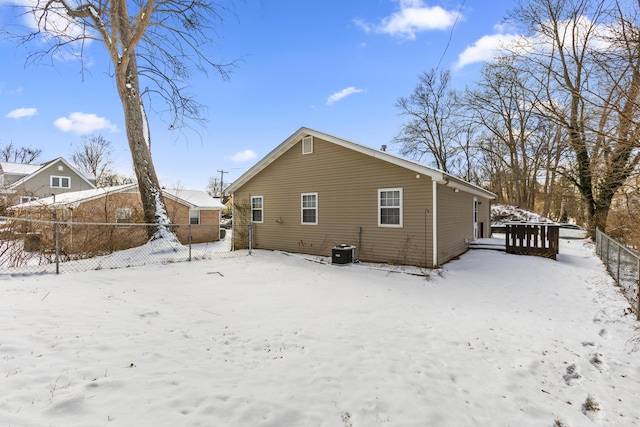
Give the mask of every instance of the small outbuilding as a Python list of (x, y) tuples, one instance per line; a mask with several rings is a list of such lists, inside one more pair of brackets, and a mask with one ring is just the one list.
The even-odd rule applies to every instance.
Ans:
[[(253, 223), (252, 244), (253, 248), (331, 256), (333, 248), (343, 245), (355, 246), (355, 257), (361, 261), (436, 267), (465, 252), (474, 239), (490, 236), (490, 203), (496, 196), (489, 191), (441, 171), (397, 156), (304, 127), (291, 135), (225, 190), (233, 196), (234, 225)], [(234, 248), (246, 247), (248, 239), (240, 233), (234, 233)]]

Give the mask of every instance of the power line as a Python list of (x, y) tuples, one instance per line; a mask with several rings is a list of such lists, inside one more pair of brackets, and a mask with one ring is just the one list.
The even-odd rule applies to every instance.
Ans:
[(466, 0), (463, 0), (460, 6), (453, 25), (450, 31), (448, 40), (444, 50), (438, 62), (436, 69), (439, 69), (443, 59), (450, 46), (450, 45), (452, 38), (453, 32), (456, 26), (460, 16), (462, 8), (464, 7)]

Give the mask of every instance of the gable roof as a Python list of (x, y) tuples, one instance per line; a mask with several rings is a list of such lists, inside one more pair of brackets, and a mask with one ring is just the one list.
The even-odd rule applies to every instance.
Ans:
[[(100, 198), (106, 195), (125, 192), (137, 191), (137, 183), (117, 186), (96, 188), (94, 189), (62, 193), (55, 196), (50, 196), (38, 199), (25, 203), (13, 206), (8, 209), (14, 210), (35, 207), (69, 207), (74, 208), (83, 203)], [(191, 208), (198, 208), (206, 210), (224, 209), (223, 205), (208, 195), (205, 191), (189, 190), (170, 190), (162, 189), (163, 195), (170, 198)]]
[[(46, 162), (36, 168), (37, 169), (22, 178), (11, 184), (10, 188), (14, 188), (35, 177), (39, 175), (47, 170), (51, 167), (58, 162), (62, 162), (66, 166), (73, 171), (83, 180), (91, 187), (95, 188), (95, 184), (88, 179), (93, 179), (92, 177), (88, 177), (74, 166), (63, 158), (61, 157)], [(30, 166), (28, 165), (22, 165), (25, 166)]]
[(304, 136), (312, 136), (351, 150), (370, 156), (432, 178), (435, 182), (452, 187), (471, 194), (495, 200), (496, 195), (482, 188), (440, 170), (403, 158), (340, 138), (305, 127), (301, 127), (273, 150), (258, 162), (227, 188), (227, 192), (232, 193), (254, 177), (301, 140)]

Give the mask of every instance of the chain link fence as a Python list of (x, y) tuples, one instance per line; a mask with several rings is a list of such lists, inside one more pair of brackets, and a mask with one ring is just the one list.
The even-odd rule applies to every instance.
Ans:
[(596, 252), (604, 263), (608, 271), (618, 284), (636, 312), (636, 316), (640, 321), (640, 255), (599, 230), (596, 230)]
[[(251, 252), (251, 225), (235, 225), (233, 229), (221, 228), (218, 224), (212, 225), (172, 224), (168, 226), (177, 238), (148, 241), (147, 228), (157, 226), (152, 224), (126, 223), (101, 223), (50, 221), (9, 217), (0, 217), (0, 274), (21, 274), (54, 273), (121, 268), (154, 264), (245, 256)], [(234, 231), (237, 235), (235, 246), (233, 237)]]

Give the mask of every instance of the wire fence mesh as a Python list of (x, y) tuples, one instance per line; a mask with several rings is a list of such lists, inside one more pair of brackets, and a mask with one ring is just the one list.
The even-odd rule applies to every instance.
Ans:
[(638, 320), (640, 320), (640, 255), (599, 230), (596, 230), (596, 251), (598, 255), (604, 263), (608, 271), (622, 290), (636, 313)]
[[(49, 221), (24, 218), (0, 217), (0, 274), (23, 274), (54, 273), (121, 268), (153, 264), (244, 256), (251, 252), (251, 225), (236, 225), (233, 230), (222, 228), (218, 225), (190, 224), (172, 224), (168, 226), (178, 239), (159, 239), (148, 242), (147, 233), (148, 228), (157, 226), (152, 224), (126, 223), (100, 223)], [(238, 235), (233, 239), (234, 230)]]

